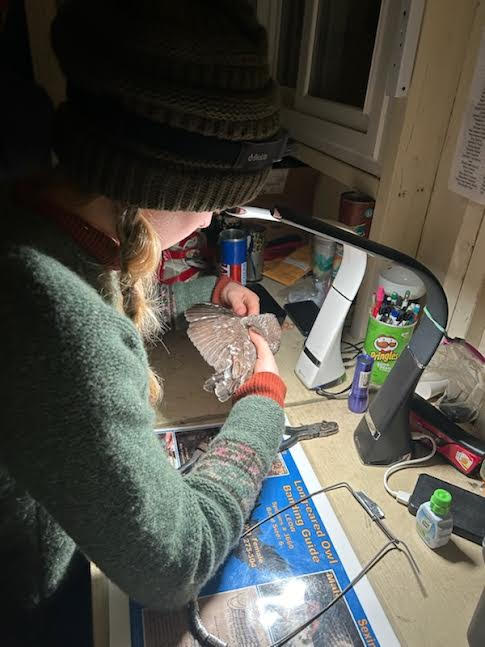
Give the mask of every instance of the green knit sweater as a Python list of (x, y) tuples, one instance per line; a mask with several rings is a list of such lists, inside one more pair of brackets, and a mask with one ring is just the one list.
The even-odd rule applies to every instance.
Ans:
[[(70, 575), (77, 547), (126, 593), (143, 604), (161, 608), (177, 608), (191, 599), (219, 566), (238, 537), (279, 444), (284, 424), (283, 410), (274, 400), (252, 394), (236, 402), (224, 427), (196, 471), (184, 479), (168, 463), (152, 430), (155, 416), (148, 400), (146, 351), (132, 323), (100, 295), (98, 282), (102, 267), (53, 222), (15, 207), (7, 207), (0, 251), (1, 276), (3, 280), (1, 317), (2, 351), (0, 461), (0, 560), (2, 571), (0, 597), (19, 618), (25, 617), (34, 626), (58, 589)], [(196, 301), (209, 300), (214, 281), (209, 279), (189, 288), (182, 300), (183, 288), (177, 288), (184, 307)]]

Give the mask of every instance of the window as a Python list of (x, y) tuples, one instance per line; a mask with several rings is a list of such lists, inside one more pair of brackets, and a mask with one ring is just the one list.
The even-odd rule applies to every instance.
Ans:
[[(402, 74), (403, 51), (407, 40), (413, 47), (411, 65), (407, 54), (404, 76), (410, 77), (425, 0), (258, 0), (257, 7), (259, 20), (267, 27), (273, 76), (281, 83), (283, 98), (283, 121), (297, 140), (311, 147), (377, 175), (380, 171), (381, 140), (390, 96), (397, 96), (393, 84), (398, 76), (402, 96), (407, 89)], [(408, 36), (411, 29), (414, 38)]]
[(276, 77), (280, 84), (285, 87), (296, 88), (302, 34), (305, 2), (302, 0), (284, 1), (281, 4), (281, 9), (280, 26), (278, 44), (278, 51), (275, 63), (276, 71)]
[(311, 59), (308, 91), (308, 95), (347, 105), (353, 106), (362, 110), (364, 106), (376, 35), (381, 4), (381, 0), (361, 0), (357, 3), (347, 0), (328, 0), (317, 4), (314, 47)]

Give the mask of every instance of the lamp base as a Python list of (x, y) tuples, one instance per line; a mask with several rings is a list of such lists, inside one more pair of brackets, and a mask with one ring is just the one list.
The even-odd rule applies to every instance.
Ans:
[[(367, 412), (361, 420), (354, 433), (354, 440), (360, 458), (363, 463), (369, 465), (388, 465), (403, 460), (411, 454), (411, 448), (409, 416), (411, 399), (422, 371), (417, 365), (411, 352), (406, 348), (398, 360), (402, 367), (401, 373), (393, 369), (380, 389), (373, 399)], [(395, 407), (397, 402), (401, 402), (400, 406)]]
[(373, 422), (364, 415), (354, 433), (354, 440), (359, 457), (363, 464), (368, 465), (389, 465), (393, 463), (405, 460), (411, 456), (411, 449), (409, 439), (408, 423), (403, 431), (392, 433), (389, 429), (382, 432), (376, 432), (382, 434), (375, 439), (376, 431)]

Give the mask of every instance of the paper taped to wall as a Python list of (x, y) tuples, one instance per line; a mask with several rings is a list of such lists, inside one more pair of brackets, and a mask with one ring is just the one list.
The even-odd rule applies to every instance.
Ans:
[(485, 204), (485, 29), (482, 36), (468, 99), (463, 116), (461, 128), (458, 138), (450, 174), (448, 188), (453, 191), (479, 204)]

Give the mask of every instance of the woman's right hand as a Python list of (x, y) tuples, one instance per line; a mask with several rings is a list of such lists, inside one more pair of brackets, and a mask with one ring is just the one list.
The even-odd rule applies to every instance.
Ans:
[(266, 340), (260, 335), (252, 330), (249, 330), (250, 337), (256, 349), (257, 354), (257, 358), (254, 369), (254, 374), (262, 372), (270, 372), (279, 375), (279, 371), (273, 354)]

